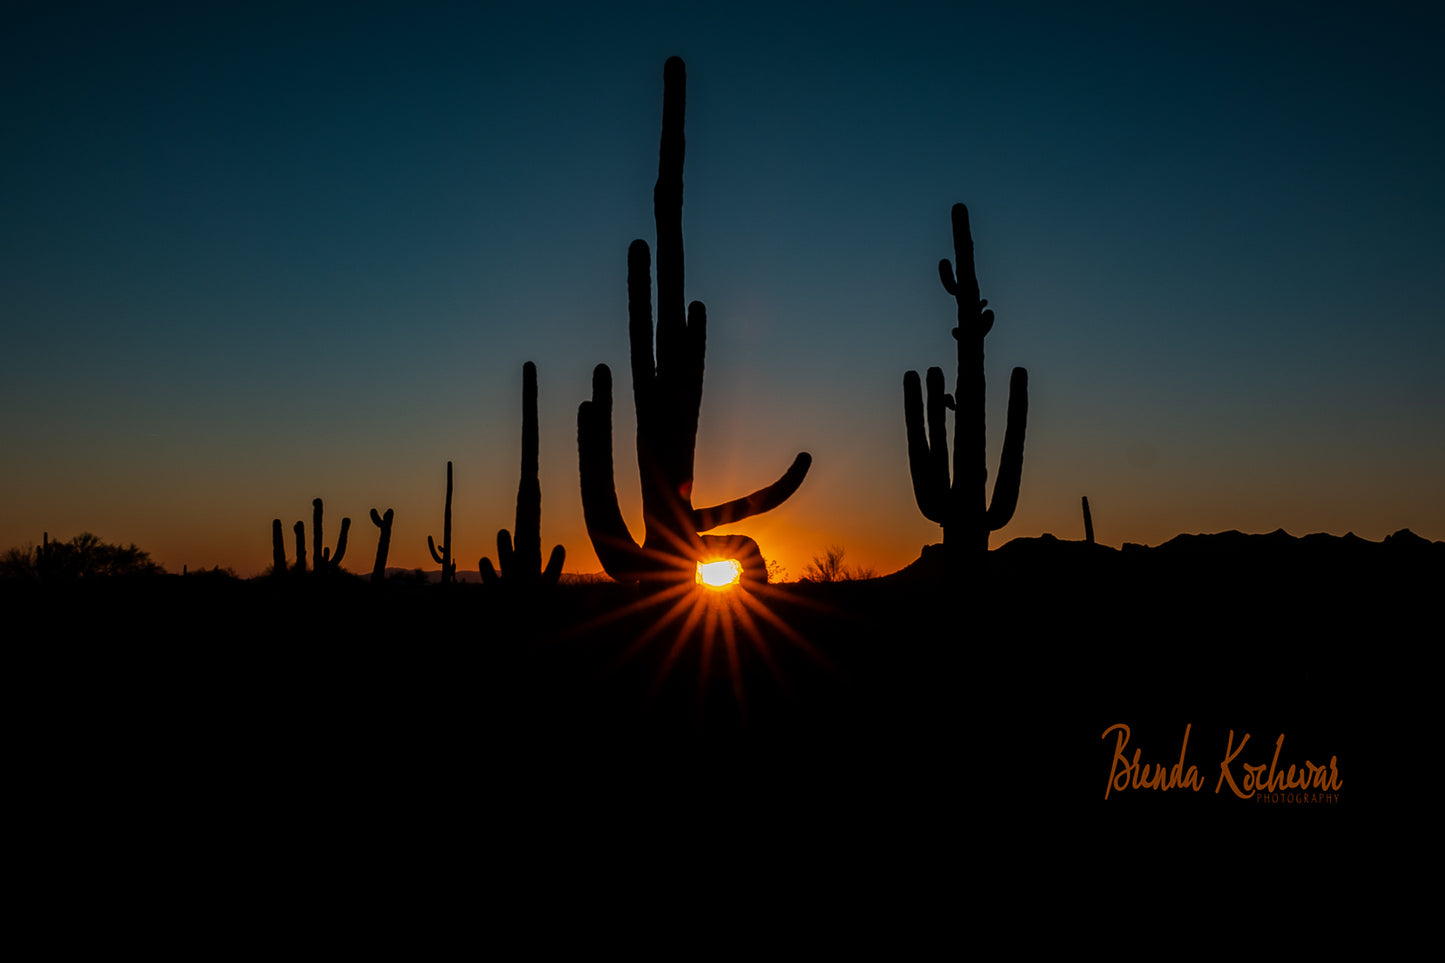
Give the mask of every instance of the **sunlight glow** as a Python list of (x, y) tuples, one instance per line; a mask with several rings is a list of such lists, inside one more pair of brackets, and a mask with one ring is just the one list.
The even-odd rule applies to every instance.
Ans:
[(717, 589), (729, 588), (741, 584), (742, 564), (734, 558), (711, 562), (698, 562), (695, 580), (697, 584), (704, 585)]

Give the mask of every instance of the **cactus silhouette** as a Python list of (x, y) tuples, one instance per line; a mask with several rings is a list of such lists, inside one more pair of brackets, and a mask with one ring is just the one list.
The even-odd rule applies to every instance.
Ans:
[(559, 544), (552, 549), (545, 571), (539, 572), (541, 563), (539, 458), (536, 367), (530, 360), (523, 365), (523, 420), (521, 477), (517, 497), (515, 542), (506, 529), (500, 530), (497, 538), (500, 573), (494, 568), (489, 558), (483, 557), (478, 564), (483, 583), (513, 585), (523, 589), (536, 585), (556, 585), (565, 557), (565, 549)]
[(301, 574), (307, 571), (304, 522), (298, 520), (294, 526), (297, 561), (292, 569), (287, 568), (281, 519), (274, 519), (272, 524), (273, 576), (281, 577), (291, 572)]
[(373, 508), (370, 512), (370, 517), (373, 522), (380, 530), (375, 562), (371, 578), (373, 584), (381, 584), (385, 578), (386, 564), (391, 536), (393, 519), (393, 510), (389, 509), (382, 516)]
[(1087, 496), (1082, 496), (1082, 508), (1085, 531), (1085, 539), (1086, 543), (1091, 545), (1095, 543), (1094, 531), (1089, 504)]
[[(323, 506), (322, 499), (316, 497), (313, 501), (313, 533), (314, 539), (313, 568), (316, 573), (337, 572), (346, 550), (351, 521), (349, 517), (343, 517), (335, 555), (322, 546), (322, 528)], [(272, 525), (273, 575), (280, 576), (287, 572), (281, 520), (274, 519)], [(296, 562), (292, 571), (299, 574), (307, 572), (307, 558), (304, 521), (297, 521), (294, 526), (296, 550)]]
[(305, 542), (305, 530), (303, 521), (298, 520), (294, 526), (297, 562), (293, 570), (299, 574), (305, 573), (307, 569), (307, 560)]
[(456, 563), (452, 560), (451, 545), (451, 508), (453, 484), (453, 464), (449, 461), (447, 465), (447, 478), (442, 549), (438, 552), (432, 536), (428, 535), (427, 540), (430, 553), (436, 562), (441, 565), (441, 583), (444, 585), (455, 581)]
[[(579, 405), (578, 446), (584, 518), (594, 549), (608, 574), (619, 581), (693, 581), (697, 561), (729, 551), (745, 550), (760, 563), (756, 543), (742, 536), (699, 536), (702, 532), (774, 509), (796, 491), (811, 465), (811, 456), (802, 452), (780, 480), (743, 498), (699, 510), (692, 507), (695, 452), (703, 381), (706, 340), (706, 311), (696, 300), (685, 311), (682, 223), (686, 65), (676, 56), (665, 64), (662, 132), (654, 204), (657, 239), (657, 308), (656, 353), (654, 361), (650, 251), (645, 241), (635, 240), (628, 251), (628, 282), (630, 356), (637, 421), (637, 453), (643, 504), (644, 540), (638, 546), (620, 513), (613, 474), (611, 429), (612, 385), (610, 368), (601, 364), (594, 369), (592, 399)], [(765, 565), (744, 563), (748, 577), (766, 581)]]
[[(952, 332), (958, 351), (958, 383), (955, 395), (946, 394), (942, 369), (928, 368), (926, 425), (918, 375), (910, 370), (904, 378), (904, 402), (910, 468), (916, 501), (923, 515), (943, 527), (946, 558), (958, 563), (976, 551), (987, 551), (989, 533), (1006, 525), (1016, 509), (1020, 483), (1028, 403), (1026, 369), (1017, 366), (1012, 371), (1004, 446), (991, 504), (987, 498), (986, 407), (983, 341), (994, 324), (994, 314), (979, 297), (967, 207), (955, 204), (951, 216), (958, 273), (956, 278), (948, 259), (941, 259), (939, 269), (944, 288), (957, 299), (958, 325)], [(964, 440), (981, 459), (984, 502), (980, 512), (966, 482), (968, 458), (964, 451)], [(953, 477), (950, 487), (945, 408), (955, 410), (954, 428)], [(964, 428), (965, 399), (972, 400), (971, 427)]]
[(274, 519), (272, 526), (273, 558), (273, 565), (272, 574), (277, 577), (285, 576), (287, 570), (283, 534), (283, 527), (280, 519)]
[(315, 572), (321, 574), (339, 572), (341, 562), (345, 554), (351, 519), (347, 517), (343, 517), (335, 554), (328, 549), (323, 548), (323, 501), (320, 497), (313, 499), (313, 567)]

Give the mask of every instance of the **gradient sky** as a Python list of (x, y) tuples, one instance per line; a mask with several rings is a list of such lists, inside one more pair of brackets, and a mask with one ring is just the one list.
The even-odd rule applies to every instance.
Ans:
[(903, 372), (939, 364), (955, 380), (954, 303), (937, 282), (937, 259), (951, 256), (950, 204), (970, 205), (982, 292), (999, 316), (988, 342), (990, 477), (997, 465), (1010, 367), (1029, 368), (1031, 405), (1019, 512), (991, 543), (1045, 532), (1080, 539), (1079, 495), (1088, 494), (1100, 542), (1157, 544), (1183, 531), (1324, 531), (1376, 539), (1401, 528), (1445, 540), (1445, 146), (1442, 8), (1432, 5), (941, 4), (713, 5), (703, 10), (539, 6), (528, 12), (469, 4), (10, 5), (0, 22), (5, 147), (0, 157), (0, 548), (91, 531), (110, 541), (137, 543), (173, 571), (221, 564), (250, 575), (270, 564), (270, 519), (310, 521), (311, 498), (326, 499), (329, 545), (343, 513), (354, 519), (347, 567), (367, 571), (376, 545), (368, 509), (396, 509), (391, 564), (432, 568), (424, 537), (441, 533), (445, 462), (456, 462), (454, 549), (466, 570), (512, 525), (519, 459), (521, 363), (539, 365), (544, 550), (564, 542), (570, 571), (599, 570), (581, 519), (575, 416), (599, 361), (616, 376), (615, 453), (623, 511), (641, 538), (626, 334), (625, 255), (632, 238), (651, 241), (664, 60), (675, 53), (688, 61), (686, 196), (687, 296), (707, 303), (710, 325), (695, 490), (698, 505), (738, 496), (775, 479), (801, 449), (815, 456), (809, 479), (783, 508), (739, 526), (795, 577), (829, 543), (884, 573), (901, 567), (941, 533), (917, 511), (909, 481), (902, 404)]

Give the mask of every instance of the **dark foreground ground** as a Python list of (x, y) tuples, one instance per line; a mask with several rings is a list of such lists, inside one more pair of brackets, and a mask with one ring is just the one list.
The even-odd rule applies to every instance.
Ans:
[[(1394, 553), (1228, 541), (1129, 553), (1045, 540), (1019, 540), (964, 577), (918, 567), (884, 580), (776, 586), (740, 597), (698, 590), (664, 599), (615, 584), (567, 586), (527, 599), (470, 586), (371, 585), (352, 579), (272, 582), (182, 579), (3, 588), (9, 624), (17, 836), (36, 848), (38, 885), (181, 894), (240, 890), (288, 905), (350, 892), (425, 894), (431, 905), (476, 898), (482, 885), (558, 887), (613, 877), (621, 866), (662, 881), (682, 871), (773, 886), (804, 878), (926, 903), (960, 896), (945, 880), (971, 880), (972, 906), (1219, 875), (1251, 885), (1358, 863), (1404, 827), (1425, 789), (1400, 769), (1401, 721), (1438, 634), (1439, 547), (1413, 542)], [(1336, 764), (1337, 788), (1263, 802), (1234, 795), (1219, 766), (1247, 732), (1250, 740), (1228, 768), (1238, 784), (1251, 764), (1286, 768)], [(1126, 759), (1198, 772), (1199, 790), (1109, 789), (1120, 722), (1130, 727)]]

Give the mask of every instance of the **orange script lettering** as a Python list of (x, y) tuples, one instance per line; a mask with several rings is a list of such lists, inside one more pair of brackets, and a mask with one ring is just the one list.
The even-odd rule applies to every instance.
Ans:
[(1106, 801), (1111, 791), (1145, 788), (1163, 790), (1188, 787), (1197, 792), (1202, 788), (1202, 780), (1195, 766), (1190, 766), (1185, 770), (1185, 755), (1191, 726), (1187, 723), (1178, 763), (1166, 771), (1163, 764), (1156, 765), (1151, 776), (1149, 763), (1140, 763), (1141, 750), (1136, 748), (1132, 762), (1124, 754), (1130, 735), (1130, 728), (1122, 723), (1111, 726), (1100, 736), (1105, 739), (1112, 732), (1118, 730), (1116, 746), (1105, 793)]

